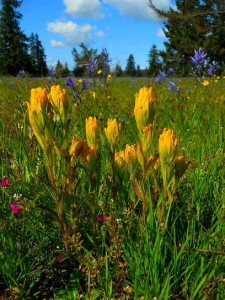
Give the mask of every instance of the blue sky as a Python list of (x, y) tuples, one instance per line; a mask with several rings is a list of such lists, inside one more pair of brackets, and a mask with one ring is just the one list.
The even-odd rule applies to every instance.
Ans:
[[(22, 14), (23, 18), (20, 23), (21, 28), (28, 37), (32, 32), (38, 34), (44, 48), (47, 59), (47, 64), (50, 66), (55, 64), (59, 60), (63, 65), (66, 61), (72, 69), (74, 64), (72, 53), (73, 46), (79, 51), (79, 44), (82, 42), (90, 48), (98, 49), (99, 53), (104, 47), (108, 50), (111, 60), (112, 68), (118, 63), (124, 68), (126, 65), (129, 55), (133, 54), (136, 64), (143, 68), (148, 67), (148, 53), (154, 43), (158, 49), (163, 49), (165, 38), (162, 33), (162, 22), (148, 6), (148, 0), (45, 0), (24, 0), (19, 10)], [(157, 7), (167, 9), (173, 4), (170, 0), (156, 0)]]

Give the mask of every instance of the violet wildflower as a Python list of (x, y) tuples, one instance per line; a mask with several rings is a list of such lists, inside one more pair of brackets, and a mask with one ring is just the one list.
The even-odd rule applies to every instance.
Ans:
[(82, 79), (82, 84), (81, 82), (82, 90), (85, 90), (87, 88), (87, 84), (88, 85), (86, 80), (84, 79)]
[(10, 206), (11, 209), (13, 214), (16, 215), (22, 212), (22, 210), (17, 204), (13, 203), (11, 203)]
[(208, 75), (210, 76), (214, 75), (213, 74), (214, 69), (212, 65), (210, 64), (207, 70)]
[(1, 179), (1, 183), (2, 187), (8, 187), (9, 183), (9, 179), (6, 177), (4, 177)]
[(204, 53), (202, 48), (198, 48), (200, 49), (197, 52), (195, 49), (195, 54), (192, 58), (191, 56), (191, 61), (195, 64), (197, 65), (202, 64), (206, 63), (205, 62), (205, 58), (206, 60), (207, 53)]
[(70, 76), (66, 82), (66, 84), (69, 88), (73, 88), (74, 87), (74, 83), (72, 79), (71, 80)]
[(88, 76), (93, 75), (94, 71), (95, 71), (97, 66), (97, 61), (98, 63), (97, 59), (93, 58), (90, 63), (86, 66), (86, 71)]
[(172, 81), (171, 80), (168, 84), (168, 90), (170, 90), (171, 92), (175, 92), (174, 91), (176, 87), (175, 88), (175, 83)]
[(159, 83), (160, 83), (166, 80), (167, 76), (165, 72), (161, 71), (159, 71), (159, 73), (157, 77), (155, 79), (156, 82)]
[(192, 70), (194, 75), (197, 76), (201, 76), (203, 75), (203, 71), (205, 67), (206, 61), (206, 59), (207, 53), (204, 53), (202, 49), (201, 47), (197, 52), (195, 49), (195, 54), (192, 58), (191, 56), (191, 61), (193, 64), (193, 68)]
[(209, 66), (207, 70), (208, 75), (211, 76), (212, 76), (214, 72), (218, 69), (219, 69), (219, 66), (217, 62), (213, 61), (211, 65), (210, 63)]
[(20, 70), (17, 75), (16, 77), (18, 78), (22, 78), (26, 76), (26, 74), (24, 70)]
[(170, 76), (174, 74), (174, 68), (172, 67), (170, 67), (167, 72), (168, 76)]

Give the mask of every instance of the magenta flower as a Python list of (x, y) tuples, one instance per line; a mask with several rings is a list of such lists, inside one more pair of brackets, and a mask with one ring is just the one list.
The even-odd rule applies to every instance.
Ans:
[(22, 210), (19, 206), (14, 203), (11, 203), (10, 206), (11, 209), (13, 214), (15, 215), (20, 213), (21, 211), (22, 213)]
[(97, 221), (102, 222), (111, 220), (111, 216), (107, 217), (102, 217), (97, 215), (96, 218)]
[(9, 181), (10, 180), (6, 177), (3, 177), (1, 180), (1, 185), (4, 187), (8, 187)]

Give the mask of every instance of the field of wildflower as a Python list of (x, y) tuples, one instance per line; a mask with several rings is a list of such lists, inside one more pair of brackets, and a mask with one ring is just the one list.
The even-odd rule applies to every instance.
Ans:
[[(36, 79), (25, 77), (0, 79), (0, 162), (1, 172), (0, 195), (0, 299), (92, 299), (202, 299), (225, 299), (225, 118), (225, 77), (219, 76), (201, 77), (199, 66), (194, 77), (182, 79), (172, 78), (171, 71), (159, 73), (158, 78), (117, 78), (106, 70), (97, 68), (97, 61), (91, 61), (87, 78), (69, 78), (65, 80), (55, 77)], [(196, 52), (193, 60), (198, 58), (200, 52)]]

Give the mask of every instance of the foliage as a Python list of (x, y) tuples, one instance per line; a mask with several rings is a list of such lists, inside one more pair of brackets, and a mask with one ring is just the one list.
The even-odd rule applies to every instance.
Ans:
[(19, 21), (22, 19), (22, 14), (18, 12), (18, 8), (22, 5), (22, 1), (14, 0), (1, 0), (2, 4), (0, 14), (0, 73), (4, 75), (16, 75), (22, 70), (24, 70), (30, 74), (36, 76), (42, 76), (47, 74), (47, 70), (46, 59), (43, 47), (39, 38), (37, 34), (32, 33), (29, 39), (23, 32), (20, 27)]
[(148, 75), (154, 77), (158, 72), (161, 68), (161, 64), (160, 60), (159, 51), (158, 52), (157, 47), (154, 43), (149, 52), (148, 59), (149, 66), (148, 71)]
[(166, 50), (161, 52), (162, 56), (167, 68), (176, 63), (177, 69), (176, 74), (186, 76), (190, 74), (190, 64), (189, 57), (195, 50), (201, 47), (208, 53), (210, 54), (210, 63), (217, 62), (220, 67), (220, 73), (224, 68), (224, 51), (225, 47), (224, 36), (225, 29), (223, 20), (225, 15), (224, 8), (224, 1), (220, 0), (214, 1), (208, 1), (193, 0), (189, 1), (183, 0), (176, 0), (176, 5), (177, 9), (170, 8), (168, 11), (160, 10), (153, 3), (153, 1), (149, 0), (150, 7), (154, 9), (159, 16), (165, 18), (164, 25), (164, 33), (168, 40), (165, 42)]
[(125, 70), (126, 75), (133, 77), (136, 75), (136, 69), (135, 62), (133, 54), (130, 54), (127, 60), (127, 62)]
[(31, 62), (32, 70), (30, 70), (30, 73), (35, 76), (38, 77), (46, 76), (48, 72), (48, 70), (46, 62), (46, 56), (44, 50), (44, 49), (39, 38), (38, 34), (36, 34), (32, 33), (29, 40), (29, 53)]

